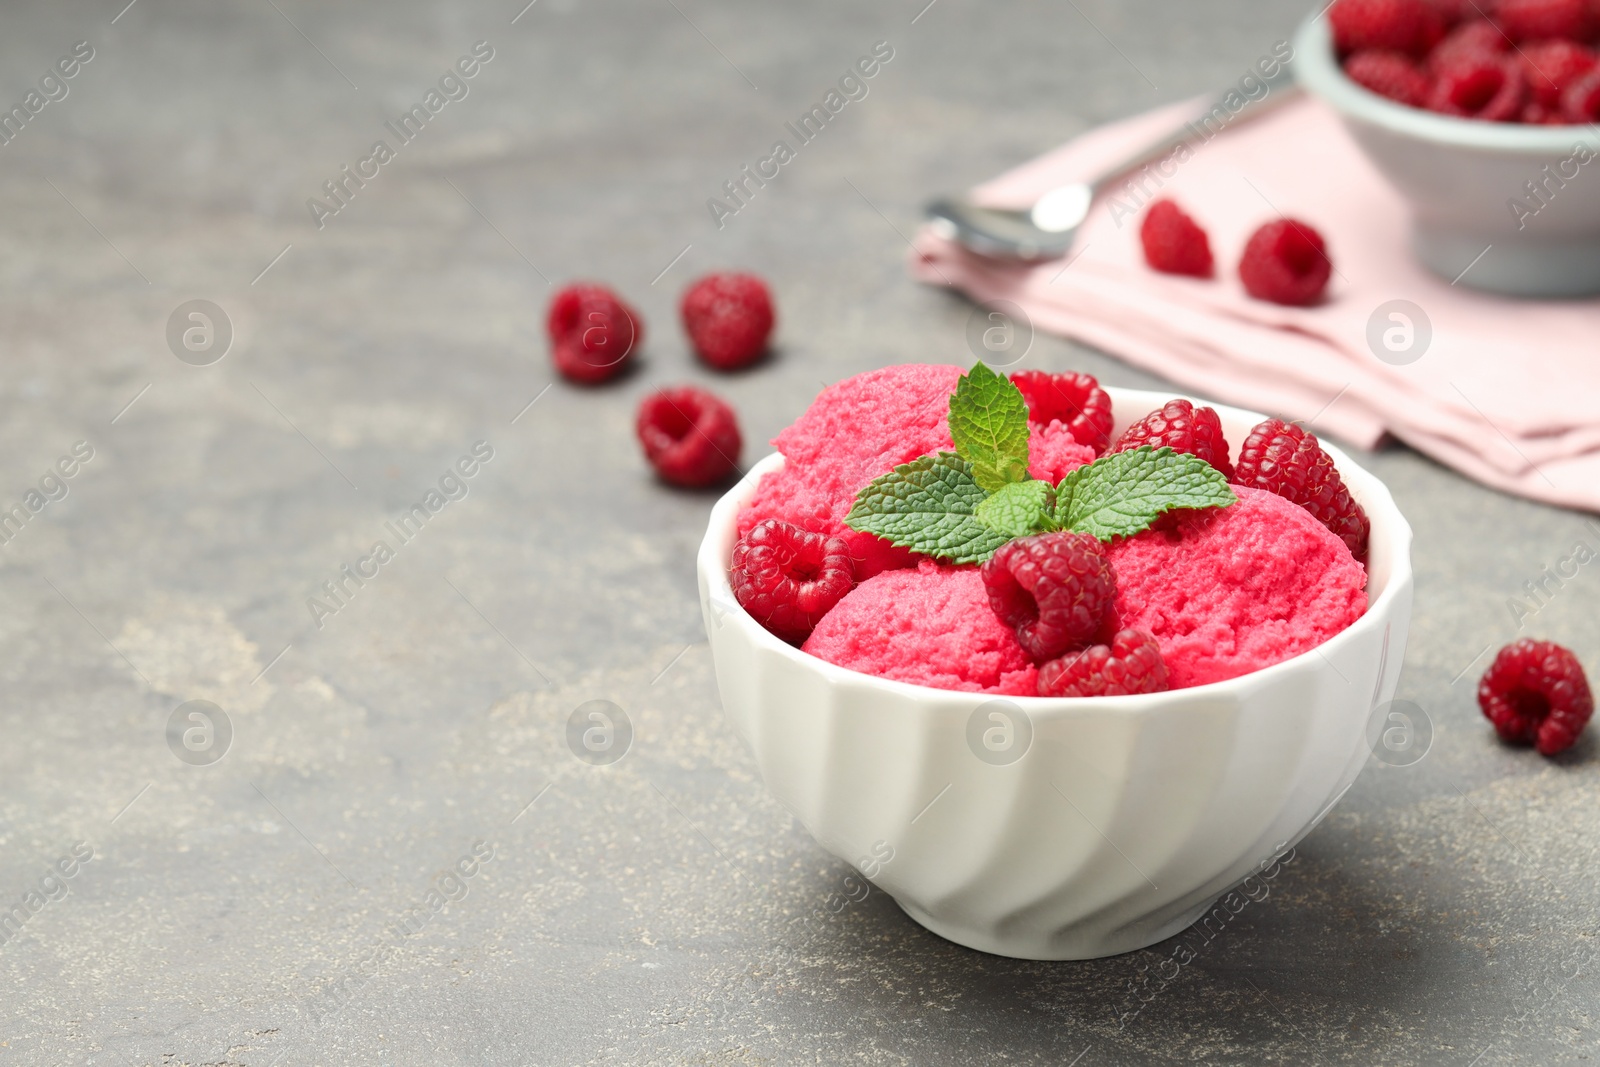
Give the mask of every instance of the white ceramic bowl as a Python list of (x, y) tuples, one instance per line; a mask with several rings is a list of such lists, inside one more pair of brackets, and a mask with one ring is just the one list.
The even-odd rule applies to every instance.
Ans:
[[(1030, 959), (1082, 959), (1139, 949), (1171, 936), (1197, 920), (1225, 892), (1311, 829), (1356, 778), (1369, 752), (1365, 734), (1375, 708), (1394, 697), (1412, 606), (1411, 531), (1383, 484), (1337, 450), (1325, 445), (1372, 522), (1368, 612), (1318, 649), (1242, 678), (1173, 692), (1120, 698), (996, 698), (895, 682), (831, 665), (773, 637), (736, 604), (727, 577), (738, 512), (762, 475), (783, 465), (778, 453), (761, 460), (715, 507), (697, 560), (702, 607), (727, 720), (749, 746), (767, 786), (826, 850), (858, 866), (915, 920), (945, 938), (982, 951)], [(1170, 394), (1110, 388), (1118, 430), (1172, 398)], [(991, 711), (1008, 712), (1014, 748), (982, 759), (968, 736), (1005, 726)], [(1216, 405), (1234, 448), (1262, 416)]]
[[(1305, 89), (1332, 106), (1368, 157), (1409, 202), (1413, 215), (1413, 249), (1421, 262), (1439, 276), (1462, 285), (1510, 295), (1556, 297), (1600, 293), (1600, 158), (1582, 161), (1584, 153), (1600, 153), (1600, 130), (1593, 126), (1536, 126), (1462, 119), (1404, 106), (1364, 89), (1345, 76), (1334, 53), (1325, 14), (1305, 22), (1296, 35), (1294, 70)], [(1543, 189), (1537, 198), (1525, 185), (1531, 181)]]

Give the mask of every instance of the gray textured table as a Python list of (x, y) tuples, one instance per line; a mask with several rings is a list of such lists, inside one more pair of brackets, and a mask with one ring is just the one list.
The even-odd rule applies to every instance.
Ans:
[[(965, 302), (906, 281), (901, 258), (925, 196), (969, 184), (1106, 119), (1233, 80), (1302, 14), (1298, 0), (826, 3), (752, 6), (696, 0), (371, 3), (333, 7), (296, 0), (103, 0), (10, 7), (0, 19), (0, 93), (30, 113), (1, 151), (0, 502), (41, 505), (1, 548), (0, 903), (25, 917), (0, 950), (0, 1062), (26, 1064), (1146, 1063), (1550, 1064), (1595, 1056), (1598, 774), (1593, 736), (1554, 762), (1495, 745), (1472, 700), (1473, 657), (1516, 632), (1505, 601), (1594, 529), (1582, 517), (1497, 496), (1401, 448), (1369, 456), (1417, 528), (1417, 610), (1401, 691), (1432, 719), (1433, 752), (1410, 768), (1373, 764), (1273, 885), (1173, 978), (1155, 951), (1088, 963), (1038, 964), (981, 956), (927, 935), (878, 892), (823, 925), (806, 918), (847, 876), (768, 795), (723, 723), (695, 602), (692, 557), (712, 497), (659, 487), (638, 458), (630, 421), (639, 396), (664, 382), (708, 382), (738, 405), (750, 443), (768, 439), (828, 381), (890, 361), (967, 361)], [(640, 306), (650, 329), (645, 366), (612, 389), (552, 388), (540, 329), (549, 281), (608, 279)], [(690, 361), (674, 319), (675, 296), (694, 274), (727, 265), (760, 270), (780, 295), (782, 348), (760, 371), (716, 379)], [(856, 102), (719, 231), (704, 203), (880, 39), (895, 55)], [(451, 501), (317, 626), (307, 605), (480, 440), (493, 452)], [(598, 697), (625, 707), (636, 737), (620, 763), (591, 768), (567, 751), (564, 722), (577, 703)], [(1600, 667), (1594, 576), (1587, 567), (1528, 622)], [(481, 40), (494, 52), (390, 161), (370, 164), (372, 144)], [(234, 334), (221, 362), (191, 366), (168, 350), (168, 317), (196, 298), (221, 306)], [(175, 707), (211, 700), (232, 723), (226, 756), (208, 766), (176, 759), (165, 730)], [(1138, 386), (1152, 381), (1098, 354), (1042, 337), (1028, 360)], [(26, 95), (81, 40), (94, 52), (31, 111)], [(323, 187), (349, 166), (370, 174), (335, 213)], [(78, 441), (93, 453), (67, 480), (45, 477)]]

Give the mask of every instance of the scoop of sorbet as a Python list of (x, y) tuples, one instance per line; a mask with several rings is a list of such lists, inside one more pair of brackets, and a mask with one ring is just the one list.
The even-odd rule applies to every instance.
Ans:
[(917, 568), (887, 571), (861, 583), (820, 620), (802, 650), (839, 666), (900, 681), (943, 689), (1035, 696), (1038, 671), (1009, 627), (1002, 623), (991, 608), (981, 576), (976, 567), (952, 568), (924, 560)]
[(1360, 617), (1367, 608), (1366, 572), (1342, 541), (1305, 510), (1273, 493), (1235, 486), (1239, 500), (1229, 507), (1182, 515), (1169, 529), (1152, 529), (1108, 547), (1117, 584), (1116, 607), (1119, 627), (1146, 631), (1158, 638), (1174, 689), (1225, 680), (1276, 664), (1319, 646)]

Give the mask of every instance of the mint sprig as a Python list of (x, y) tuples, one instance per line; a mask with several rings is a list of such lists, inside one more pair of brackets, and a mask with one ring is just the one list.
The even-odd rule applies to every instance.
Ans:
[(955, 453), (941, 453), (936, 456), (924, 456), (874, 480), (859, 493), (845, 523), (853, 529), (874, 534), (912, 551), (961, 563), (982, 562), (1010, 538), (977, 519), (975, 509), (986, 500), (986, 494), (973, 477), (972, 465)]
[(1178, 508), (1227, 507), (1237, 499), (1222, 474), (1203, 459), (1164, 446), (1154, 449), (1144, 446), (1134, 450), (1109, 454), (1066, 474), (1056, 491), (1054, 520), (1060, 528), (1091, 534), (1101, 540), (1133, 535), (1148, 528), (1163, 512)]
[(896, 545), (958, 564), (984, 562), (1009, 539), (1061, 529), (1089, 534), (1103, 541), (1138, 534), (1168, 510), (1230, 506), (1237, 498), (1221, 473), (1204, 460), (1162, 446), (1109, 454), (1070, 472), (1055, 488), (1028, 475), (1028, 415), (1025, 400), (1012, 382), (980, 363), (961, 379), (950, 401), (949, 426), (957, 451), (922, 457), (874, 480), (860, 491), (845, 522), (850, 528), (882, 537)]
[(1009, 483), (976, 505), (974, 513), (978, 520), (1008, 539), (1056, 529), (1053, 513), (1055, 495), (1047, 481), (1031, 480)]
[(1028, 479), (1029, 451), (1028, 410), (1024, 399), (1015, 385), (980, 362), (961, 378), (950, 401), (948, 424), (958, 454), (972, 465), (973, 476), (979, 486), (991, 493), (1010, 483)]

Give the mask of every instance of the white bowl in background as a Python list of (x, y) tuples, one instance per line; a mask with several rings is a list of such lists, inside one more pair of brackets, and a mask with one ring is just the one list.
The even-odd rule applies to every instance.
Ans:
[[(1306, 21), (1296, 34), (1294, 68), (1299, 84), (1334, 108), (1364, 153), (1407, 200), (1414, 216), (1412, 246), (1421, 263), (1442, 278), (1479, 289), (1518, 296), (1565, 297), (1600, 293), (1600, 157), (1580, 162), (1579, 149), (1600, 156), (1600, 130), (1590, 125), (1542, 126), (1471, 120), (1408, 107), (1366, 90), (1345, 76), (1335, 54), (1325, 13)], [(1544, 199), (1534, 198), (1524, 183), (1542, 183)], [(1512, 200), (1520, 200), (1536, 214), (1514, 210)]]
[[(1411, 530), (1382, 483), (1335, 448), (1324, 444), (1371, 521), (1368, 610), (1362, 618), (1315, 650), (1238, 679), (1165, 693), (1111, 698), (1001, 698), (1025, 716), (1016, 737), (1031, 727), (1031, 740), (1012, 763), (989, 763), (969, 743), (969, 720), (986, 721), (993, 695), (940, 690), (858, 673), (815, 658), (771, 635), (736, 603), (727, 578), (738, 513), (762, 475), (783, 465), (780, 453), (763, 459), (714, 507), (697, 562), (701, 604), (727, 720), (751, 750), (766, 785), (828, 852), (859, 866), (917, 922), (947, 939), (981, 951), (1028, 959), (1085, 959), (1135, 950), (1175, 935), (1206, 913), (1221, 895), (1310, 831), (1356, 778), (1368, 755), (1367, 728), (1376, 708), (1394, 697), (1405, 646), (1412, 598)], [(1119, 432), (1173, 394), (1110, 388)], [(1235, 449), (1262, 415), (1213, 404)]]

